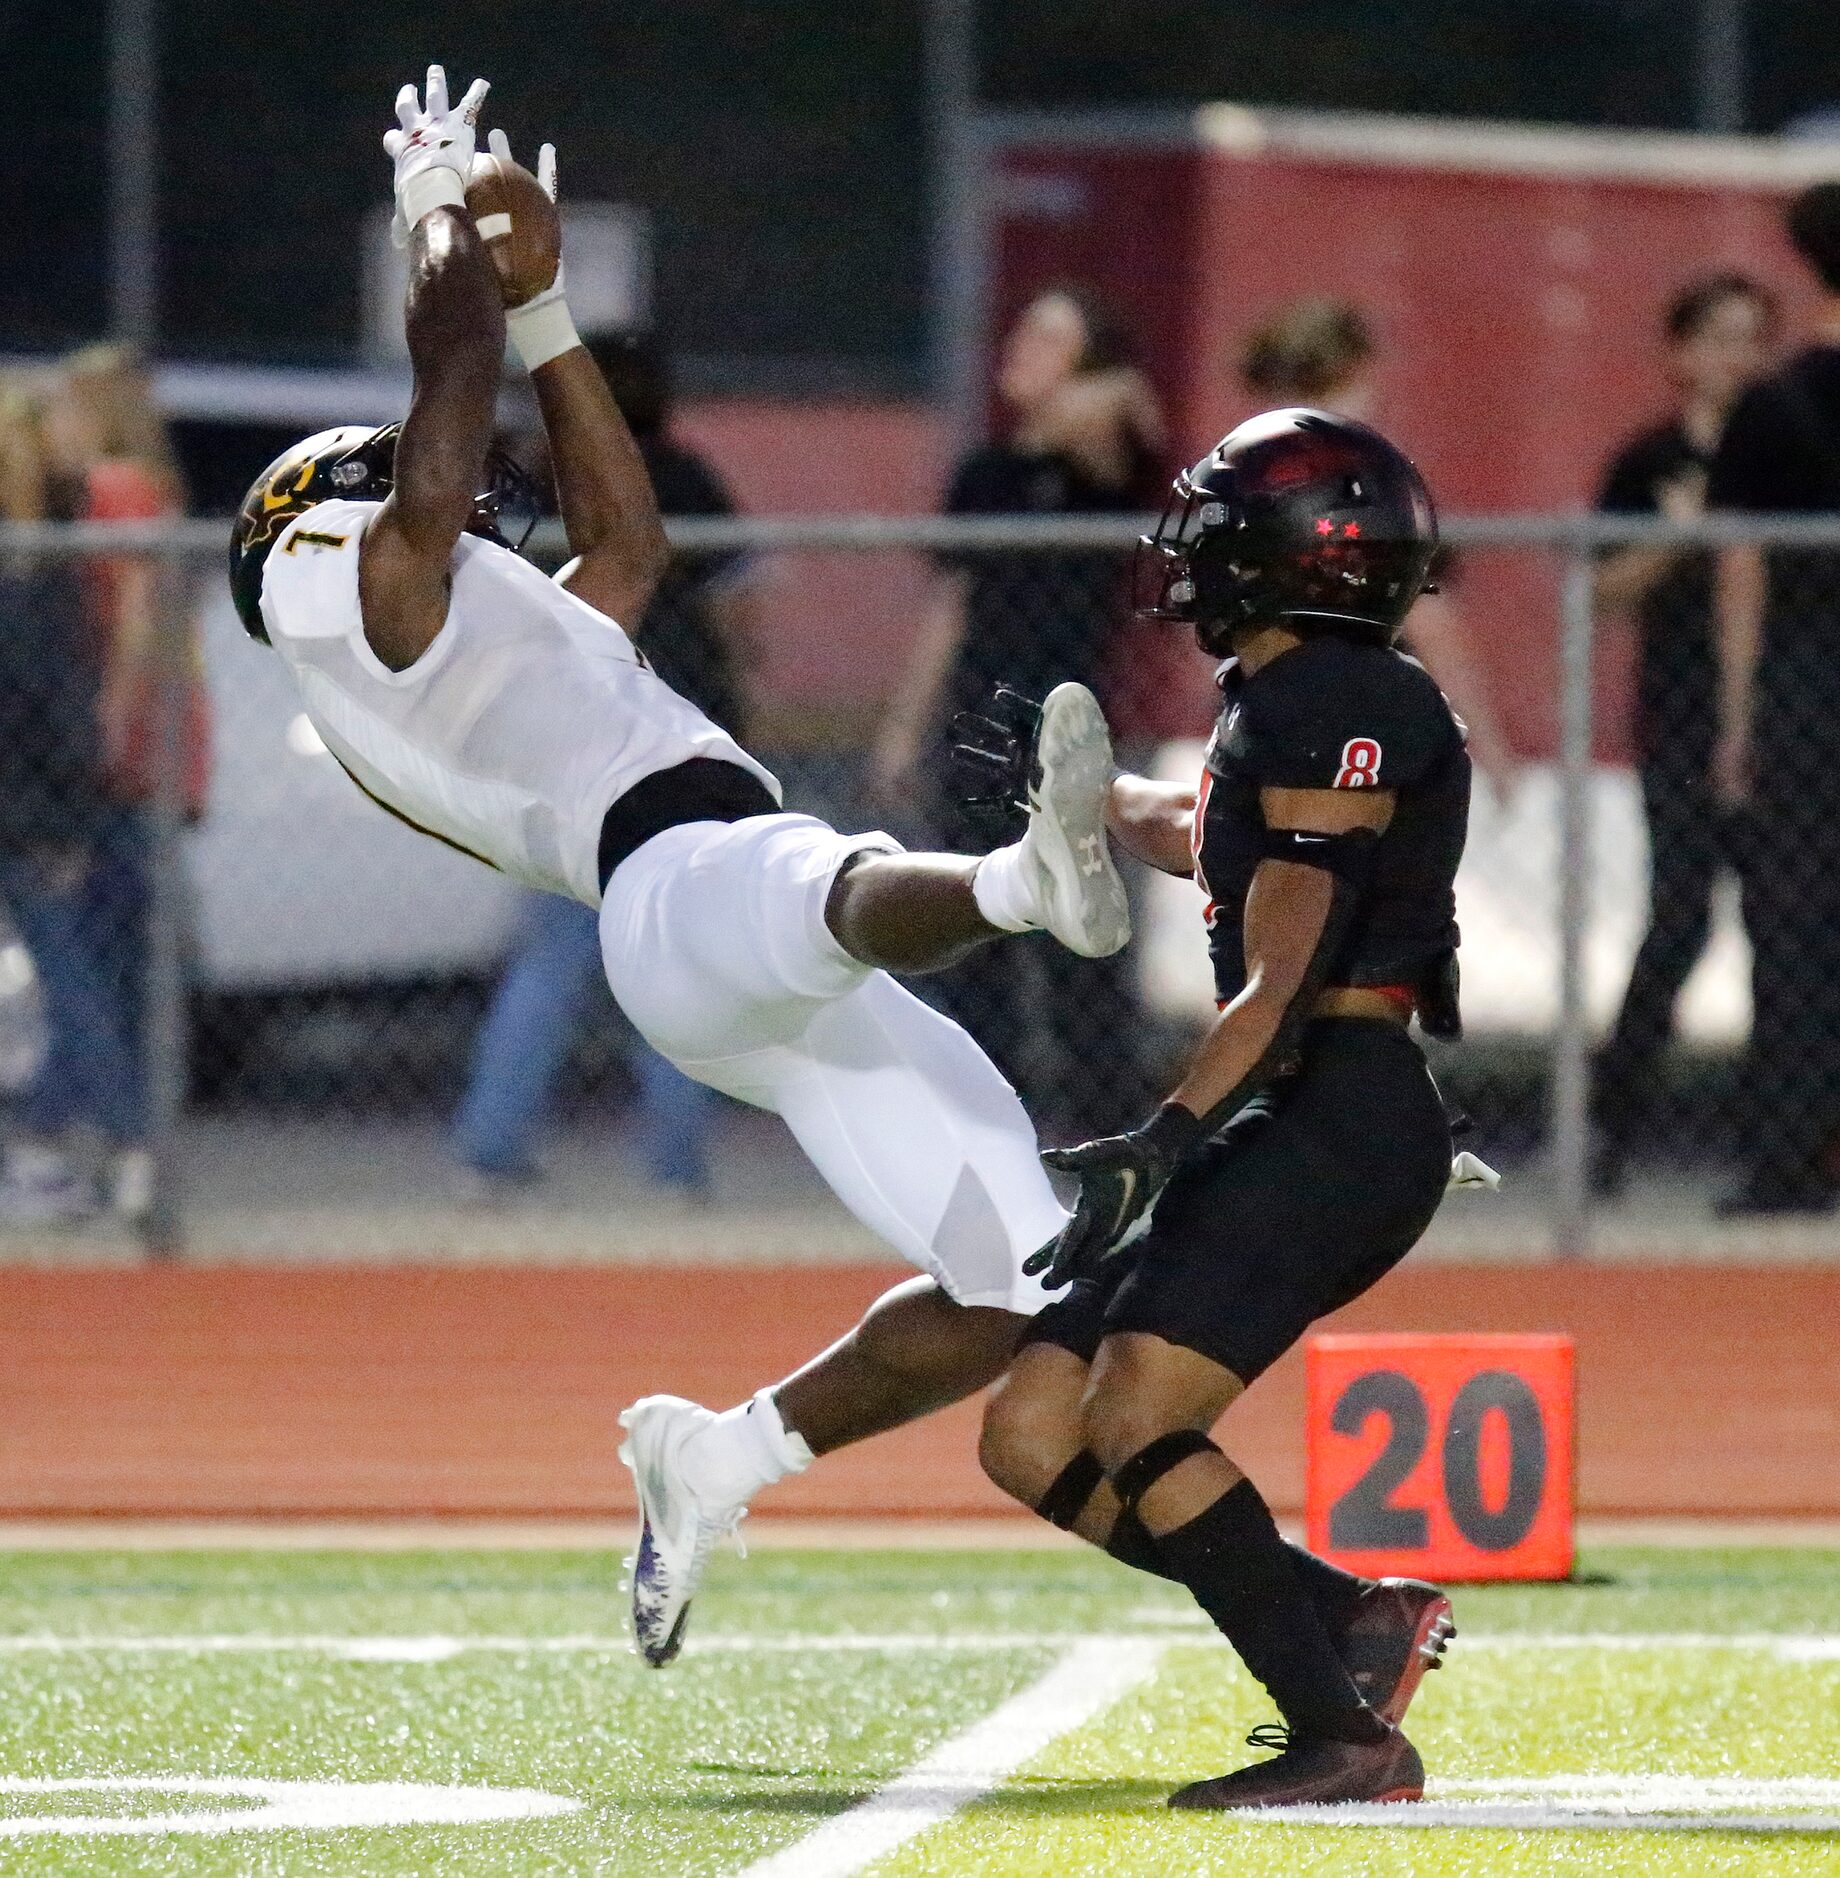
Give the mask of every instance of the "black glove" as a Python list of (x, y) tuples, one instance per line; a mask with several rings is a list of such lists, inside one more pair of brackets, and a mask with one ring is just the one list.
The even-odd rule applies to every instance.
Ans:
[(981, 712), (959, 712), (950, 723), (954, 795), (963, 806), (987, 814), (1005, 816), (1016, 810), (1026, 810), (1041, 719), (1040, 703), (1006, 686), (997, 687)]
[(1045, 1150), (1041, 1158), (1049, 1168), (1075, 1175), (1080, 1184), (1074, 1215), (1057, 1239), (1030, 1256), (1022, 1266), (1025, 1275), (1042, 1275), (1044, 1287), (1054, 1291), (1077, 1279), (1094, 1279), (1116, 1244), (1153, 1203), (1184, 1154), (1203, 1135), (1203, 1123), (1186, 1108), (1167, 1102), (1148, 1122), (1128, 1133), (1091, 1141), (1072, 1148)]

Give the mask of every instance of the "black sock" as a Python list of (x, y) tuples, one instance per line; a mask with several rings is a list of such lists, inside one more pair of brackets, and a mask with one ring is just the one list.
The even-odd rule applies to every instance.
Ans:
[(1156, 1541), (1137, 1515), (1128, 1509), (1120, 1508), (1104, 1548), (1109, 1555), (1120, 1562), (1149, 1574), (1177, 1583), (1182, 1582), (1163, 1557)]
[(1261, 1496), (1249, 1480), (1243, 1480), (1187, 1524), (1155, 1539), (1170, 1574), (1184, 1583), (1276, 1703), (1285, 1721), (1296, 1734), (1359, 1741), (1375, 1739), (1384, 1726), (1360, 1698)]
[(1304, 1589), (1332, 1634), (1337, 1633), (1352, 1618), (1364, 1594), (1375, 1581), (1343, 1571), (1298, 1545), (1288, 1544), (1291, 1565)]
[[(1352, 1618), (1372, 1580), (1342, 1571), (1299, 1545), (1287, 1543), (1292, 1566), (1332, 1637)], [(1111, 1557), (1129, 1567), (1175, 1582), (1179, 1582), (1163, 1559), (1157, 1543), (1136, 1513), (1121, 1508), (1104, 1548)]]

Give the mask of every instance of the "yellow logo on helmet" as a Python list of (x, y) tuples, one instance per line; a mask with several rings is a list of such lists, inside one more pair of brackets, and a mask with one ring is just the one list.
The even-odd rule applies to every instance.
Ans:
[(315, 473), (316, 463), (312, 458), (280, 471), (260, 493), (260, 510), (249, 517), (251, 524), (247, 545), (257, 546), (272, 539), (293, 517), (312, 505), (303, 500)]

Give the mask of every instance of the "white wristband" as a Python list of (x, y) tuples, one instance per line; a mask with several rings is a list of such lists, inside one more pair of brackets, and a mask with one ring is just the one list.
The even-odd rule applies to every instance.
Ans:
[(442, 207), (465, 207), (465, 182), (456, 170), (443, 166), (431, 166), (409, 177), (402, 186), (399, 199), (404, 225), (412, 230), (429, 212)]
[(566, 299), (559, 295), (553, 299), (541, 297), (523, 306), (508, 309), (506, 315), (507, 333), (527, 370), (532, 372), (581, 344)]

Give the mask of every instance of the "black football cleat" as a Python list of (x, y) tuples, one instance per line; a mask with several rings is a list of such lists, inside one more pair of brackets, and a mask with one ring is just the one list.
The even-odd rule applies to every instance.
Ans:
[(1401, 1723), (1426, 1672), (1440, 1666), (1442, 1655), (1456, 1633), (1450, 1601), (1438, 1587), (1425, 1582), (1401, 1578), (1383, 1578), (1364, 1592), (1351, 1621), (1333, 1634), (1336, 1647), (1360, 1695), (1383, 1720), (1396, 1726)]
[(1324, 1737), (1292, 1739), (1282, 1725), (1266, 1725), (1248, 1736), (1249, 1745), (1282, 1749), (1274, 1758), (1224, 1775), (1193, 1783), (1172, 1795), (1167, 1805), (1178, 1810), (1245, 1810), (1302, 1806), (1413, 1802), (1422, 1799), (1426, 1775), (1419, 1754), (1395, 1726), (1388, 1726), (1379, 1738), (1359, 1743)]

